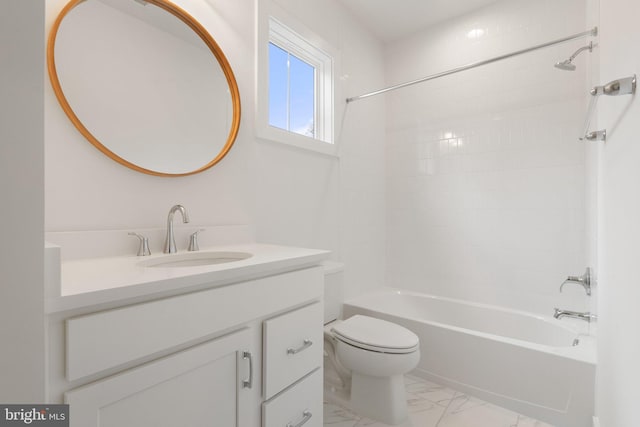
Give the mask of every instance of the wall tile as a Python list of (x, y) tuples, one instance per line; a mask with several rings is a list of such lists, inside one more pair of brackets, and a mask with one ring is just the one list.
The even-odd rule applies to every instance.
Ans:
[[(558, 285), (567, 274), (579, 274), (585, 267), (585, 218), (580, 209), (584, 206), (585, 189), (584, 145), (576, 141), (585, 110), (586, 76), (584, 68), (568, 74), (554, 68), (553, 63), (573, 52), (582, 41), (555, 47), (393, 92), (388, 95), (387, 175), (388, 283), (397, 287), (396, 280), (414, 290), (512, 306), (548, 314), (554, 302), (561, 300), (572, 307), (584, 307), (585, 295), (558, 296)], [(434, 27), (386, 47), (387, 78), (396, 83), (547, 41), (584, 30), (585, 4), (581, 1), (569, 0), (551, 3), (519, 0), (500, 2)], [(465, 34), (472, 28), (485, 28), (488, 32), (479, 40), (469, 40)], [(420, 185), (399, 176), (419, 176)], [(417, 141), (417, 149), (406, 148), (404, 141)], [(553, 8), (553, 14), (567, 19), (545, 19)]]

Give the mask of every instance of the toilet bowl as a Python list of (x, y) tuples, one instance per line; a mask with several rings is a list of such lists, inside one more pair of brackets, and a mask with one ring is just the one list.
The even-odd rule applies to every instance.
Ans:
[(349, 394), (349, 406), (358, 414), (390, 424), (399, 424), (407, 418), (407, 406), (403, 375), (416, 367), (420, 359), (419, 342), (417, 335), (402, 326), (383, 320), (361, 315), (356, 315), (343, 321), (334, 321), (325, 326), (325, 351)]

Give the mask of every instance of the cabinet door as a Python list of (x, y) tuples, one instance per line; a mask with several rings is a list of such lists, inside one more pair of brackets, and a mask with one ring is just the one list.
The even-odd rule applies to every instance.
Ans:
[(242, 414), (251, 403), (251, 395), (244, 382), (249, 379), (250, 372), (248, 360), (244, 358), (244, 352), (250, 350), (252, 343), (250, 329), (246, 329), (208, 342), (74, 390), (65, 393), (65, 400), (70, 406), (70, 426), (75, 427), (227, 427), (243, 427)]

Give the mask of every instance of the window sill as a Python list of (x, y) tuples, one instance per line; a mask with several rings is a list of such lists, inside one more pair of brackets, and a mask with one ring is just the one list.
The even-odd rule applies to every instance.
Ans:
[(338, 150), (335, 143), (329, 143), (275, 128), (270, 126), (265, 126), (267, 127), (257, 130), (257, 137), (262, 140), (278, 144), (282, 144), (300, 150), (316, 153), (335, 158), (339, 158)]

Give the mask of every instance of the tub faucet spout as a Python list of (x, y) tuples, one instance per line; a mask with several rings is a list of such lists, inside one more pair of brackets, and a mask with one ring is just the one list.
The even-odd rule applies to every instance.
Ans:
[(173, 218), (176, 211), (180, 211), (184, 223), (189, 223), (189, 217), (187, 212), (183, 205), (174, 205), (170, 210), (168, 215), (167, 224), (167, 232), (166, 236), (164, 249), (164, 253), (173, 253), (177, 252), (175, 241), (173, 225)]
[(597, 319), (596, 315), (589, 312), (578, 312), (567, 310), (563, 310), (556, 308), (554, 310), (554, 318), (559, 319), (563, 317), (568, 317), (580, 319), (585, 321), (590, 322)]

